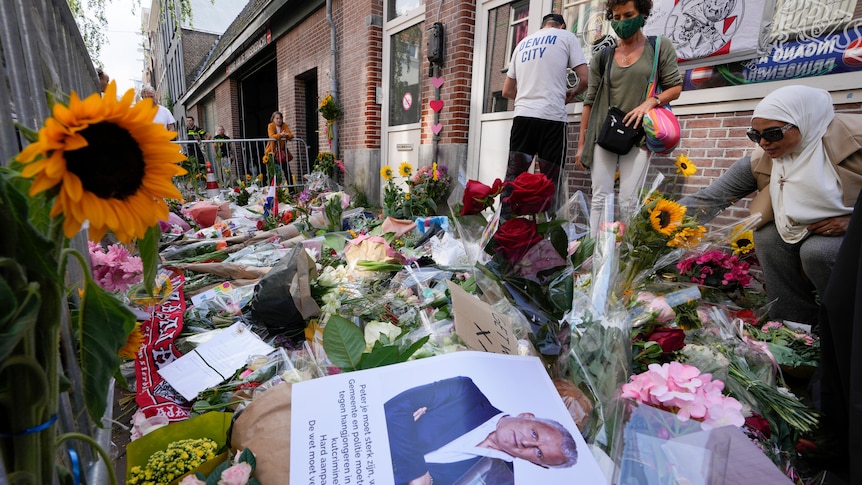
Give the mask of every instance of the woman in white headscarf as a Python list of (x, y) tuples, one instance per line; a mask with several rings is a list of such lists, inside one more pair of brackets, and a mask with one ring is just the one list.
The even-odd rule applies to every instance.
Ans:
[(771, 164), (768, 192), (775, 224), (766, 224), (755, 232), (755, 248), (763, 268), (767, 294), (771, 300), (778, 300), (769, 313), (773, 319), (784, 319), (813, 324), (817, 322), (818, 308), (815, 292), (822, 295), (862, 186), (862, 115), (835, 115), (830, 94), (825, 90), (803, 86), (788, 86), (776, 90), (762, 100), (755, 108), (748, 135), (764, 152), (751, 155), (752, 172), (762, 171)]

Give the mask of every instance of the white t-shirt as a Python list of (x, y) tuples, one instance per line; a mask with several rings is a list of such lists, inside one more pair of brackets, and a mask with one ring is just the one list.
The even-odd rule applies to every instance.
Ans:
[(170, 110), (165, 107), (161, 105), (157, 105), (158, 107), (158, 111), (153, 120), (154, 123), (159, 123), (165, 126), (167, 130), (169, 124), (175, 124), (176, 120), (173, 116)]
[(576, 35), (566, 30), (554, 28), (544, 28), (526, 37), (517, 45), (512, 55), (507, 76), (517, 81), (517, 92), (514, 115), (538, 118), (553, 121), (566, 121), (565, 97), (567, 88), (565, 71), (567, 67), (574, 67), (587, 63)]

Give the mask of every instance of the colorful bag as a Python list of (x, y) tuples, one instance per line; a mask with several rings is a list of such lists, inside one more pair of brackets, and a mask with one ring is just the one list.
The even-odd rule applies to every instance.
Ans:
[[(681, 129), (678, 121), (668, 105), (662, 105), (651, 109), (643, 119), (643, 126), (646, 138), (647, 149), (658, 154), (669, 154), (679, 145), (681, 137)], [(658, 74), (657, 69), (661, 43), (660, 35), (655, 41), (655, 51), (652, 80), (648, 92), (649, 97), (655, 96), (658, 91)]]

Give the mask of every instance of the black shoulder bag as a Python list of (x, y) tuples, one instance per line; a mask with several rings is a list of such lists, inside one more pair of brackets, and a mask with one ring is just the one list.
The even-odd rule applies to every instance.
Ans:
[(623, 123), (623, 119), (626, 113), (615, 106), (611, 106), (610, 97), (610, 71), (614, 48), (608, 47), (602, 52), (606, 58), (605, 67), (602, 76), (607, 93), (608, 105), (609, 107), (607, 116), (599, 132), (596, 143), (603, 148), (613, 153), (620, 155), (625, 155), (639, 142), (644, 135), (643, 128), (635, 129)]

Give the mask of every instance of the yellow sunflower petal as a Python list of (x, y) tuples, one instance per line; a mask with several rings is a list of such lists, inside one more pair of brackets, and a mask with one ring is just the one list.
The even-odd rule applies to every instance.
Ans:
[(63, 189), (69, 196), (72, 201), (77, 202), (81, 200), (83, 193), (83, 186), (80, 179), (75, 175), (70, 172), (66, 172), (63, 177)]

